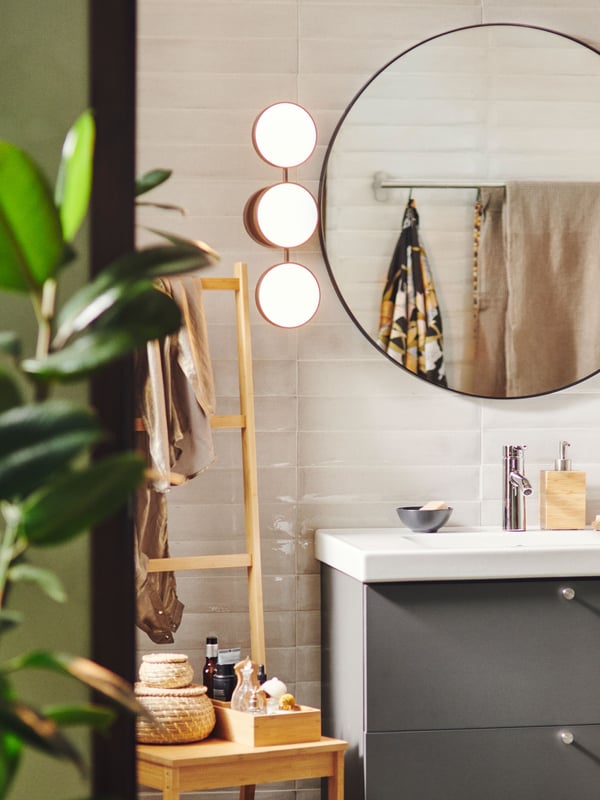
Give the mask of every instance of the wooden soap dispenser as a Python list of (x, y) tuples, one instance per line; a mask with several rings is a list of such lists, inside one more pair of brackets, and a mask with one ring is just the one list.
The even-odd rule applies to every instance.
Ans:
[(540, 475), (540, 528), (545, 529), (556, 529), (561, 530), (586, 528), (586, 476), (584, 471), (572, 471), (571, 459), (567, 458), (567, 449), (571, 443), (564, 441), (559, 441), (559, 457), (555, 460), (555, 470), (541, 470)]

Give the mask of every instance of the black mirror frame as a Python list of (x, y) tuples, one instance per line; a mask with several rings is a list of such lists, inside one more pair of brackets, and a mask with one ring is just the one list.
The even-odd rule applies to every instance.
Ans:
[[(136, 62), (136, 0), (89, 0), (89, 35), (90, 105), (95, 115), (97, 131), (93, 187), (90, 214), (90, 270), (92, 276), (116, 256), (134, 248), (134, 221)], [(132, 518), (126, 509), (93, 532), (91, 542), (91, 657), (130, 681), (134, 680), (135, 660), (135, 610)], [(135, 748), (135, 724), (133, 718), (121, 718), (111, 729), (109, 736), (95, 735), (92, 742), (92, 780), (94, 796), (117, 797), (121, 800), (135, 800), (137, 793)], [(132, 374), (129, 360), (124, 360), (93, 380), (90, 387), (91, 399), (103, 424), (114, 435), (110, 447), (114, 450), (130, 449), (133, 435)]]

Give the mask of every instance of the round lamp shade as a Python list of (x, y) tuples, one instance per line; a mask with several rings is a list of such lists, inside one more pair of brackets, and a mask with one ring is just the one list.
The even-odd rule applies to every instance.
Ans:
[(293, 328), (301, 326), (310, 321), (317, 311), (320, 301), (320, 289), (317, 279), (307, 267), (294, 262), (287, 262), (272, 266), (261, 277), (256, 288), (256, 304), (263, 317), (272, 324), (285, 328)]
[(313, 153), (317, 140), (317, 130), (313, 119), (303, 107), (289, 102), (282, 102), (271, 105), (262, 112), (255, 121), (252, 133), (253, 144), (258, 154), (268, 163), (274, 166), (285, 168), (296, 166), (307, 160)]
[(310, 192), (297, 183), (285, 182), (268, 187), (257, 192), (250, 197), (244, 210), (244, 224), (249, 235), (260, 244), (288, 249), (304, 244), (314, 233), (318, 220), (318, 210), (316, 201)]

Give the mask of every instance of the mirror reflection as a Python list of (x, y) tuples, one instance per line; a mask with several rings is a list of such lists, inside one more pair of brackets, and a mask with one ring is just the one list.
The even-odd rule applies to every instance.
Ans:
[(353, 100), (339, 123), (328, 150), (321, 178), (322, 243), (331, 278), (344, 306), (364, 335), (389, 359), (434, 384), (474, 396), (506, 398), (546, 394), (584, 379), (600, 369), (600, 316), (595, 313), (592, 288), (600, 271), (600, 162), (600, 60), (596, 50), (565, 35), (540, 28), (506, 23), (462, 28), (425, 40), (383, 67)]

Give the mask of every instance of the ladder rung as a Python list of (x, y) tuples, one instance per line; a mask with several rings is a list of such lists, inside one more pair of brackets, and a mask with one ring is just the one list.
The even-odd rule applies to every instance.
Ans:
[(212, 569), (242, 567), (250, 567), (252, 563), (252, 559), (250, 553), (241, 553), (239, 554), (232, 554), (197, 556), (187, 556), (163, 558), (149, 559), (148, 564), (148, 572), (156, 572)]
[(238, 428), (246, 428), (246, 416), (243, 414), (235, 414), (233, 415), (214, 415), (210, 417), (210, 422), (211, 428), (217, 429)]
[[(212, 429), (244, 429), (246, 426), (246, 414), (233, 414), (231, 415), (214, 415), (210, 417), (210, 424)], [(138, 417), (134, 419), (135, 431), (144, 431), (145, 427), (142, 419)]]
[(207, 277), (201, 279), (203, 289), (210, 290), (239, 290), (240, 284), (239, 278), (217, 277)]

